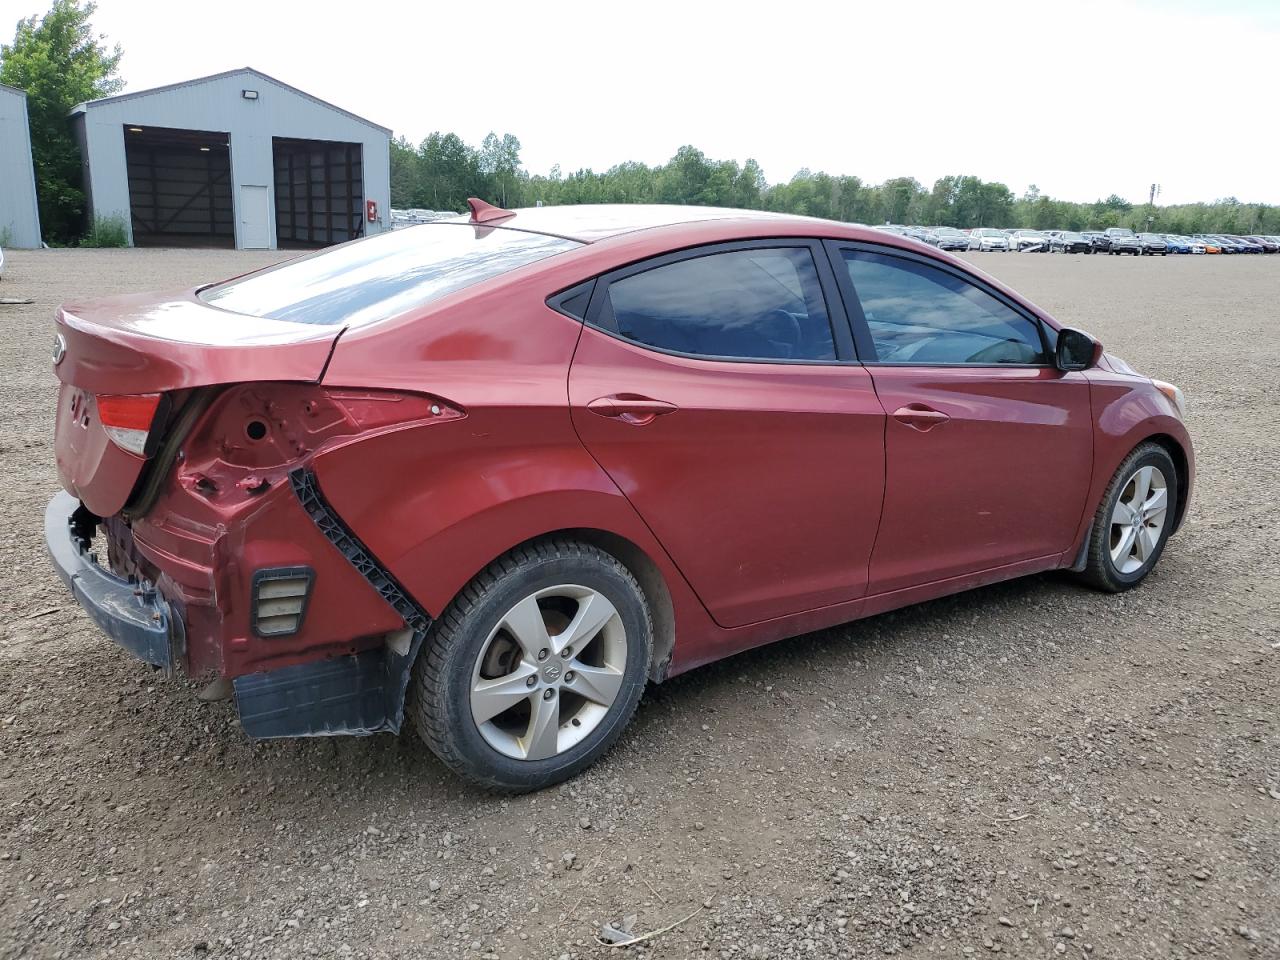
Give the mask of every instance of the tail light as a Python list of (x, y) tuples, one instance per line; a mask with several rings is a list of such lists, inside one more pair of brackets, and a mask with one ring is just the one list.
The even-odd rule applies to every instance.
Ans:
[(108, 436), (118, 447), (140, 456), (146, 455), (148, 438), (162, 398), (161, 393), (132, 395), (100, 395), (96, 398), (99, 421)]

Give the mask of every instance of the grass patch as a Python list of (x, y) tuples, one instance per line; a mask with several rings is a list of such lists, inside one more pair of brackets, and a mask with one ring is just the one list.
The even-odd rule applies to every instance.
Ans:
[(81, 239), (80, 246), (98, 248), (115, 248), (128, 246), (128, 235), (125, 220), (120, 214), (100, 217), (94, 217), (88, 230)]

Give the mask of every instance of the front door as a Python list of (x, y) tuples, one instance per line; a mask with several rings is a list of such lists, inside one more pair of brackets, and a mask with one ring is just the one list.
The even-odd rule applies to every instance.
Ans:
[(1053, 330), (976, 278), (925, 257), (864, 246), (841, 246), (833, 259), (853, 305), (860, 352), (875, 359), (867, 365), (886, 416), (886, 491), (883, 516), (871, 564), (869, 593), (878, 594), (1059, 554), (1073, 547), (1092, 471), (1093, 430), (1088, 383), (1081, 373), (1061, 373), (1051, 364)]
[(599, 281), (570, 371), (569, 392), (573, 421), (584, 443), (642, 516), (718, 623), (737, 626), (859, 598), (866, 592), (868, 562), (882, 505), (884, 417), (866, 370), (854, 363), (847, 326), (832, 325), (827, 302), (835, 297), (834, 278), (820, 246), (794, 241), (758, 242), (698, 249), (632, 267)]

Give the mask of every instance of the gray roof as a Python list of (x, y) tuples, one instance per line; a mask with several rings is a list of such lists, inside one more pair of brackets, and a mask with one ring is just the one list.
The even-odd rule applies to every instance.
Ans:
[(19, 88), (2, 83), (0, 83), (0, 90), (2, 90), (17, 94), (25, 98), (27, 95), (25, 91)]
[(251, 67), (244, 67), (216, 74), (144, 90), (130, 92), (80, 103), (73, 107), (70, 113), (75, 114), (85, 112), (96, 105), (116, 102), (143, 97), (239, 75), (250, 75), (268, 81), (322, 106), (335, 111), (350, 118), (391, 135), (392, 130), (312, 95)]

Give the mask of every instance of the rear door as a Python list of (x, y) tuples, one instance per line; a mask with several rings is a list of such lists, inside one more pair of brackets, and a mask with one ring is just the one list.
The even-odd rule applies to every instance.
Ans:
[(587, 448), (638, 510), (719, 624), (736, 626), (859, 598), (866, 591), (867, 567), (882, 504), (884, 417), (868, 374), (855, 360), (848, 326), (842, 314), (829, 263), (819, 244), (787, 239), (702, 247), (635, 265), (598, 280), (570, 371), (569, 392), (573, 422)]
[(870, 593), (883, 593), (1061, 553), (1072, 547), (1092, 472), (1093, 431), (1088, 382), (1082, 373), (1061, 373), (1051, 364), (1053, 332), (1027, 311), (968, 273), (927, 257), (873, 245), (831, 243), (829, 249), (852, 316), (854, 334), (886, 414), (886, 502), (870, 570)]

